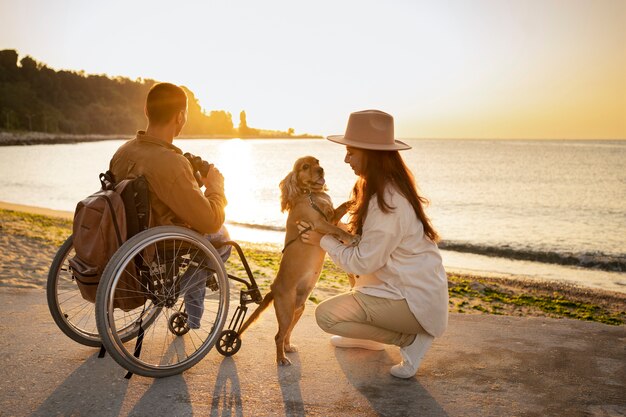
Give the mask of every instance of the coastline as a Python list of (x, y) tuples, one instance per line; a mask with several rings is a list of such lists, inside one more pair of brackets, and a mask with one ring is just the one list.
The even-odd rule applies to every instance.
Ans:
[[(467, 314), (481, 314), (569, 318), (619, 325), (626, 325), (626, 293), (611, 291), (554, 281), (528, 279), (513, 276), (505, 277), (481, 272), (447, 268), (450, 300), (449, 311)], [(45, 289), (48, 269), (56, 250), (71, 232), (72, 213), (63, 211), (0, 202), (0, 241), (5, 249), (0, 257), (0, 287)], [(280, 263), (280, 246), (275, 244), (240, 242), (262, 292), (267, 292)], [(347, 276), (327, 258), (319, 282), (309, 299), (315, 303), (348, 290)], [(237, 256), (232, 256), (226, 267), (239, 272), (243, 271), (243, 267)]]
[[(125, 140), (133, 137), (135, 133), (123, 134), (108, 134), (104, 135), (96, 134), (78, 134), (56, 133), (34, 132), (14, 132), (0, 131), (0, 146), (25, 146), (49, 144), (67, 144), (113, 140)], [(305, 134), (301, 135), (283, 136), (272, 135), (268, 136), (261, 135), (251, 136), (225, 135), (212, 135), (208, 134), (202, 135), (192, 134), (194, 135), (181, 135), (176, 138), (181, 139), (233, 139), (238, 138), (243, 140), (252, 139), (321, 139), (323, 136)]]
[(0, 131), (0, 146), (24, 146), (48, 144), (69, 144), (85, 142), (91, 142), (111, 140), (118, 140), (122, 139), (124, 135), (99, 135), (91, 134), (79, 135), (60, 133), (28, 132), (12, 132)]

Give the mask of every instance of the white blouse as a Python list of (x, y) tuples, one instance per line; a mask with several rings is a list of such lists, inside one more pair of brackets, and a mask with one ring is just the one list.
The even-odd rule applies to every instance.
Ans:
[(392, 186), (387, 186), (385, 193), (385, 200), (393, 209), (388, 213), (383, 213), (378, 206), (376, 195), (372, 197), (369, 203), (367, 215), (363, 223), (362, 238), (358, 246), (346, 246), (331, 235), (325, 235), (320, 242), (321, 247), (327, 252), (335, 263), (347, 272), (357, 275), (354, 289), (365, 294), (392, 299), (406, 299), (410, 309), (418, 321), (427, 332), (436, 337), (442, 335), (447, 325), (448, 313), (448, 295), (447, 278), (438, 246), (426, 237), (422, 225), (409, 201)]

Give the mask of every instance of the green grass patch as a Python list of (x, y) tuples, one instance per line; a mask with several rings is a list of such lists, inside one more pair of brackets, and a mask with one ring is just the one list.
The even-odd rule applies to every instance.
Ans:
[(72, 221), (65, 219), (9, 210), (0, 209), (0, 227), (3, 233), (18, 235), (40, 240), (54, 245), (59, 246), (72, 234)]
[[(538, 310), (552, 317), (566, 317), (581, 320), (598, 322), (613, 325), (621, 325), (626, 323), (626, 313), (622, 311), (615, 312), (598, 304), (569, 298), (557, 292), (542, 294), (541, 291), (534, 292), (514, 292), (500, 289), (497, 285), (479, 279), (471, 280), (456, 276), (449, 276), (449, 293), (451, 297), (455, 296), (468, 300), (478, 301), (480, 303), (472, 305), (472, 309), (485, 313), (494, 314), (502, 314), (506, 307), (513, 308), (523, 308), (531, 311)], [(467, 307), (472, 302), (464, 301), (457, 304), (457, 308)]]

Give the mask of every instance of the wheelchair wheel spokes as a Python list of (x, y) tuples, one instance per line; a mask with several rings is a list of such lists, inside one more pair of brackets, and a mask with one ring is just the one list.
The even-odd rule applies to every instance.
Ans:
[(74, 256), (73, 241), (71, 235), (60, 248), (54, 258), (48, 275), (47, 286), (47, 301), (52, 316), (55, 322), (64, 333), (75, 341), (84, 345), (97, 347), (101, 344), (100, 337), (96, 325), (94, 304), (83, 299), (70, 270), (68, 260)]
[[(204, 357), (215, 343), (224, 324), (228, 308), (228, 284), (226, 272), (217, 252), (204, 237), (190, 230), (174, 226), (163, 226), (146, 230), (127, 241), (111, 259), (104, 272), (96, 300), (96, 315), (98, 328), (105, 346), (113, 358), (126, 369), (143, 376), (162, 377), (180, 373), (192, 366)], [(128, 322), (122, 319), (123, 313), (115, 307), (116, 297), (120, 296), (120, 283), (129, 277), (127, 273), (129, 265), (135, 265), (138, 272), (131, 277), (139, 281), (147, 297), (146, 306), (151, 305), (156, 314), (152, 314), (150, 321), (142, 322), (141, 354), (135, 356), (137, 341), (127, 343), (120, 337), (118, 326), (127, 326)]]
[(117, 332), (117, 336), (122, 342), (126, 342), (135, 338), (138, 334), (140, 325), (145, 329), (151, 325), (158, 317), (161, 312), (161, 308), (148, 301), (147, 301), (145, 305), (129, 311), (125, 311), (121, 309), (117, 308), (113, 310), (113, 319), (115, 324), (115, 328)]

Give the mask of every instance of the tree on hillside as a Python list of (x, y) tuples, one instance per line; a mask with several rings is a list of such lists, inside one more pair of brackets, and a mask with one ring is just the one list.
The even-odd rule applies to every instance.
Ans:
[[(27, 56), (18, 61), (18, 53), (14, 50), (2, 50), (0, 54), (0, 129), (35, 131), (58, 133), (87, 134), (120, 134), (129, 135), (146, 125), (144, 110), (145, 98), (151, 86), (158, 81), (148, 79), (141, 79), (134, 81), (124, 77), (109, 77), (105, 75), (87, 75), (83, 72), (67, 71), (55, 71)], [(207, 114), (202, 110), (193, 92), (185, 88), (189, 101), (189, 119), (184, 133), (197, 135), (208, 134), (230, 135), (234, 133), (231, 114), (223, 111), (213, 111)]]
[(235, 131), (232, 119), (232, 115), (228, 112), (221, 110), (216, 111), (211, 111), (208, 116), (209, 124), (210, 126), (207, 133), (214, 134), (233, 135)]
[(250, 136), (257, 136), (261, 133), (259, 129), (250, 128), (247, 124), (247, 118), (246, 113), (243, 109), (240, 113), (240, 121), (238, 131), (239, 136), (243, 137)]
[[(79, 134), (111, 134), (130, 135), (146, 125), (144, 110), (145, 98), (149, 90), (157, 81), (149, 79), (139, 79), (134, 81), (124, 77), (111, 77), (104, 75), (88, 75), (81, 71), (54, 70), (28, 56), (18, 61), (19, 56), (16, 50), (0, 50), (0, 129)], [(193, 92), (183, 86), (188, 98), (188, 122), (182, 134), (199, 135), (222, 135), (259, 136), (260, 130), (247, 126), (245, 111), (241, 111), (239, 129), (234, 128), (231, 114), (222, 110), (213, 110), (208, 113), (203, 110)]]
[(122, 78), (112, 79), (102, 75), (93, 75), (87, 76), (80, 72), (66, 71), (55, 71), (27, 56), (21, 59), (17, 65), (17, 52), (12, 50), (0, 51), (0, 128), (19, 130), (84, 134), (98, 133), (103, 134), (129, 134), (145, 124), (143, 113), (143, 101), (148, 90), (154, 81), (133, 82)]
[(188, 98), (188, 120), (182, 132), (183, 134), (194, 135), (210, 134), (211, 135), (231, 135), (234, 129), (230, 113), (222, 111), (211, 111), (208, 116), (201, 107), (193, 92), (187, 88), (183, 86)]
[(247, 120), (246, 113), (243, 109), (240, 113), (240, 121), (238, 131), (239, 129), (239, 133), (243, 135), (243, 134), (247, 133), (248, 128), (247, 124)]

